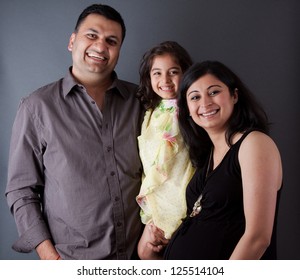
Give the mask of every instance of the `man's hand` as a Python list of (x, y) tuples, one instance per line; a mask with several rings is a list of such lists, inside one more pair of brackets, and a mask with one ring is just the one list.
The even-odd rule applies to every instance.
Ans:
[(61, 260), (61, 258), (50, 240), (49, 239), (42, 242), (36, 247), (36, 251), (39, 256), (41, 260)]

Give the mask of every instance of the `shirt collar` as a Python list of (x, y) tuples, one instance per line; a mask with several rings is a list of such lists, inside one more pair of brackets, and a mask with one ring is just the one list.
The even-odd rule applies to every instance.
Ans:
[[(130, 94), (130, 93), (123, 83), (119, 80), (117, 75), (115, 71), (114, 70), (112, 74), (113, 82), (112, 84), (107, 91), (107, 93), (112, 92), (118, 92), (124, 99), (128, 99)], [(66, 99), (66, 97), (72, 90), (75, 86), (80, 86), (80, 85), (76, 80), (72, 74), (71, 71), (72, 67), (70, 67), (66, 75), (63, 80), (62, 85), (63, 95)]]
[(70, 67), (66, 75), (63, 80), (62, 85), (63, 95), (65, 99), (68, 94), (69, 94), (74, 87), (78, 85), (78, 84), (75, 79), (71, 73), (71, 71), (72, 67)]
[(128, 90), (124, 83), (120, 80), (119, 80), (117, 75), (115, 71), (114, 70), (112, 74), (113, 82), (111, 86), (107, 91), (108, 92), (118, 92), (124, 99), (128, 99), (130, 94), (131, 94)]

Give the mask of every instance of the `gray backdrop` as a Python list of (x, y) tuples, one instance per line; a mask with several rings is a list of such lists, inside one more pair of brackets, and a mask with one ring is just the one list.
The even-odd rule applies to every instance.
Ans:
[[(240, 75), (245, 82), (255, 93), (263, 104), (273, 124), (272, 135), (281, 151), (284, 169), (284, 186), (279, 213), (278, 238), (279, 259), (300, 259), (300, 190), (297, 178), (300, 151), (299, 146), (299, 97), (300, 57), (299, 53), (300, 47), (300, 5), (298, 0), (133, 0), (124, 0), (106, 1), (102, 2), (114, 7), (122, 14), (128, 29), (117, 70), (120, 77), (138, 83), (138, 67), (141, 56), (147, 49), (164, 40), (176, 40), (188, 50), (195, 61), (214, 59), (224, 62)], [(62, 0), (1, 0), (0, 7), (0, 95), (0, 131), (1, 135), (0, 174), (1, 185), (0, 206), (0, 259), (37, 259), (36, 253), (22, 254), (13, 251), (10, 246), (17, 237), (17, 233), (13, 218), (8, 209), (4, 194), (6, 184), (9, 143), (12, 125), (20, 98), (28, 94), (39, 87), (62, 77), (71, 63), (71, 57), (67, 49), (68, 40), (80, 12), (95, 1)]]

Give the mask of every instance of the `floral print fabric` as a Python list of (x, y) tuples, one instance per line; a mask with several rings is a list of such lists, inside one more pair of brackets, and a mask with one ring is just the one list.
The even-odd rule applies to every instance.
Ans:
[(144, 174), (139, 195), (137, 197), (137, 201), (141, 208), (141, 218), (143, 223), (153, 222), (154, 224), (165, 232), (165, 237), (170, 238), (172, 234), (177, 228), (181, 224), (181, 220), (186, 216), (186, 202), (185, 195), (186, 187), (191, 178), (194, 173), (194, 169), (191, 164), (188, 153), (179, 130), (178, 124), (176, 99), (170, 100), (162, 100), (158, 107), (154, 110), (148, 110), (145, 114), (141, 134), (138, 138), (140, 155), (144, 170)]

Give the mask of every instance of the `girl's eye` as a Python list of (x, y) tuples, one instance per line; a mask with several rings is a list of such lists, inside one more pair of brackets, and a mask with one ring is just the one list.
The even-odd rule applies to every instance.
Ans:
[(160, 72), (153, 72), (152, 75), (155, 76), (159, 76), (160, 74)]
[(179, 73), (179, 71), (175, 70), (171, 71), (170, 70), (170, 75), (173, 76), (180, 74)]

